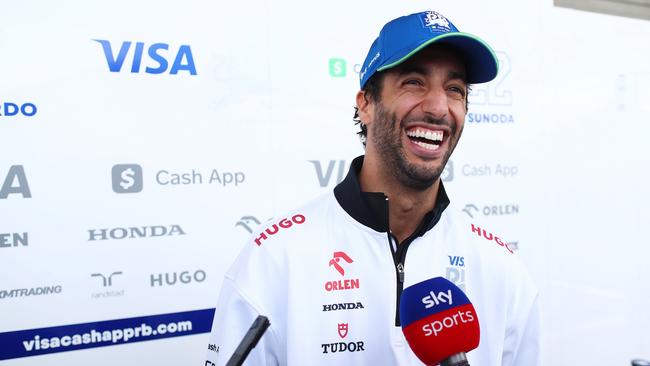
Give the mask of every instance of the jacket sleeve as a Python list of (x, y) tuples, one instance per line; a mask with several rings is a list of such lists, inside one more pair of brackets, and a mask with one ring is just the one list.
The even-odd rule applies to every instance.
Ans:
[(511, 343), (512, 347), (505, 346), (505, 350), (513, 350), (504, 352), (502, 365), (507, 366), (517, 366), (521, 365), (532, 366), (541, 366), (541, 347), (539, 297), (536, 293), (532, 302), (528, 308), (528, 312), (523, 312), (518, 327), (518, 331), (508, 333), (505, 340), (506, 345)]
[[(206, 360), (204, 366), (221, 366), (226, 364), (258, 315), (262, 312), (254, 307), (238, 289), (232, 279), (226, 277), (223, 284), (215, 312)], [(278, 353), (279, 348), (273, 324), (271, 324), (247, 358), (244, 365), (276, 366), (280, 364)]]

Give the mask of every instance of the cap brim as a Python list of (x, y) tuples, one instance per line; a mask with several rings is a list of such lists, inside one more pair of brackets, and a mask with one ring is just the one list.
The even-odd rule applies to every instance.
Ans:
[(409, 52), (402, 56), (396, 55), (395, 60), (387, 60), (386, 64), (378, 68), (377, 71), (382, 71), (397, 66), (411, 57), (427, 46), (433, 43), (449, 44), (455, 47), (463, 56), (466, 64), (467, 74), (467, 82), (472, 84), (488, 82), (495, 78), (498, 72), (498, 61), (496, 55), (489, 45), (479, 38), (468, 33), (457, 32), (447, 33), (429, 39), (419, 44)]

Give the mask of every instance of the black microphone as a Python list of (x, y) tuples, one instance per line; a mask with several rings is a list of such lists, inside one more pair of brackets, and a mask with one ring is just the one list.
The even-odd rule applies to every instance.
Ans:
[(266, 330), (271, 325), (267, 317), (261, 315), (256, 318), (240, 343), (227, 363), (226, 366), (241, 366), (250, 352), (256, 345)]

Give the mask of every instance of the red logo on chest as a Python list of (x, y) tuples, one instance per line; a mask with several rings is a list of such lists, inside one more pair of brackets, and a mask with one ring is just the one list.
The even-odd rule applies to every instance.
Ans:
[(342, 276), (346, 273), (344, 269), (339, 263), (342, 258), (346, 263), (351, 263), (354, 261), (344, 252), (340, 251), (338, 252), (334, 252), (334, 254), (333, 258), (329, 262), (329, 267), (334, 266), (334, 267)]
[(345, 338), (347, 336), (348, 332), (348, 323), (342, 323), (338, 324), (338, 333), (341, 338)]

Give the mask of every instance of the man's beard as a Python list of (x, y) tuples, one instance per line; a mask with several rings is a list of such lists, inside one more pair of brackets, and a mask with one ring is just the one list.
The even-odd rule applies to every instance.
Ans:
[(425, 190), (432, 186), (440, 176), (458, 140), (453, 140), (457, 135), (457, 125), (443, 120), (433, 118), (427, 115), (416, 120), (424, 121), (436, 125), (450, 126), (449, 148), (442, 160), (441, 164), (433, 169), (427, 166), (410, 163), (407, 159), (401, 137), (401, 132), (405, 123), (408, 119), (397, 122), (397, 118), (394, 113), (390, 114), (384, 108), (381, 102), (377, 102), (376, 117), (370, 127), (373, 138), (373, 142), (381, 159), (385, 165), (386, 172), (392, 175), (403, 186), (416, 190)]

